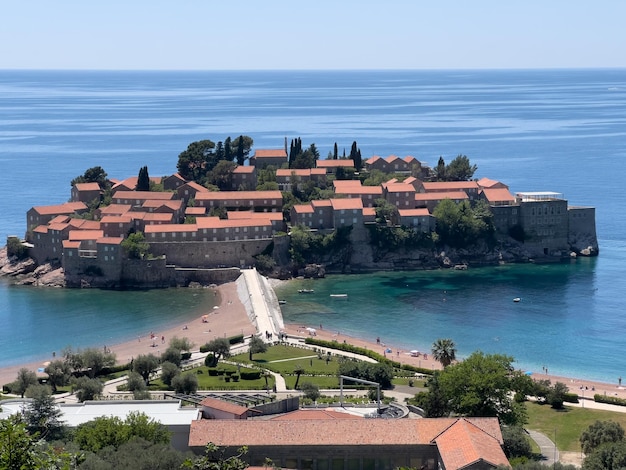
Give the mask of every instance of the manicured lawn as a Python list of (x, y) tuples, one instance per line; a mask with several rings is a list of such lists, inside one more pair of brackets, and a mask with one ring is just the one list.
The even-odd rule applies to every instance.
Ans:
[(527, 428), (541, 432), (554, 441), (556, 432), (556, 440), (558, 449), (565, 451), (580, 451), (579, 437), (586, 428), (598, 420), (602, 421), (611, 420), (617, 422), (626, 430), (626, 413), (615, 412), (574, 407), (566, 407), (561, 411), (552, 409), (549, 405), (539, 405), (533, 402), (527, 402), (526, 407), (528, 411), (529, 421)]
[[(205, 366), (201, 366), (182, 373), (191, 373), (195, 374), (198, 380), (198, 391), (209, 390), (266, 390), (266, 382), (264, 377), (258, 379), (250, 380), (239, 379), (237, 382), (231, 379), (228, 383), (226, 380), (226, 375), (219, 375), (217, 376), (209, 375), (209, 369)], [(167, 386), (159, 379), (155, 379), (150, 382), (150, 390), (167, 390)], [(231, 371), (237, 375), (237, 367), (232, 365), (226, 365), (220, 364), (217, 369), (227, 370)], [(267, 380), (267, 384), (271, 390), (274, 384), (274, 379), (271, 375)], [(253, 370), (242, 366), (239, 371), (244, 372), (248, 372)]]

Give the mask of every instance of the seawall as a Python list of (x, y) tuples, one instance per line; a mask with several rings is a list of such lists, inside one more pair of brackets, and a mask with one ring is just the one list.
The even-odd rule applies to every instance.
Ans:
[(244, 307), (250, 320), (263, 340), (267, 340), (278, 339), (278, 335), (284, 327), (283, 319), (278, 300), (272, 288), (267, 280), (257, 272), (255, 268), (250, 269), (243, 269), (239, 277), (236, 282), (238, 296)]

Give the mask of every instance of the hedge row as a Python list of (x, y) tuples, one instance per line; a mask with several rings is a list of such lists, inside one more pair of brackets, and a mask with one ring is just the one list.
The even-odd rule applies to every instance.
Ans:
[(594, 401), (598, 402), (599, 403), (604, 403), (617, 405), (622, 406), (626, 406), (626, 399), (621, 398), (613, 396), (608, 396), (600, 394), (595, 394), (594, 397)]
[(373, 359), (380, 363), (387, 364), (395, 368), (429, 375), (432, 374), (432, 370), (424, 368), (417, 367), (391, 360), (380, 354), (365, 348), (360, 347), (347, 343), (340, 343), (335, 340), (331, 341), (327, 341), (309, 337), (307, 337), (304, 343), (311, 345), (324, 347), (332, 349), (339, 350), (368, 357)]

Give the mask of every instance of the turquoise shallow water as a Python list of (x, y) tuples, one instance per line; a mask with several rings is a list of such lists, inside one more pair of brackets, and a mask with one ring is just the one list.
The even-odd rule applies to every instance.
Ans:
[[(178, 155), (192, 141), (210, 138), (215, 142), (244, 133), (254, 138), (255, 148), (281, 148), (285, 139), (301, 138), (305, 147), (314, 142), (324, 158), (337, 141), (340, 153), (356, 140), (364, 158), (376, 155), (412, 155), (433, 166), (441, 155), (448, 161), (462, 152), (478, 165), (477, 177), (487, 177), (508, 183), (512, 191), (552, 191), (563, 193), (571, 204), (596, 206), (601, 257), (560, 266), (525, 266), (455, 272), (403, 273), (329, 278), (315, 284), (321, 296), (303, 299), (287, 291), (286, 319), (327, 325), (369, 338), (378, 333), (390, 343), (425, 349), (438, 337), (453, 337), (463, 355), (477, 348), (511, 354), (523, 367), (536, 370), (547, 364), (551, 372), (612, 381), (626, 374), (624, 312), (626, 293), (626, 219), (623, 215), (623, 176), (626, 172), (626, 70), (595, 70), (260, 72), (90, 72), (0, 71), (0, 228), (0, 239), (25, 232), (25, 212), (32, 206), (65, 202), (70, 196), (70, 180), (99, 164), (113, 179), (134, 176), (147, 164), (151, 176), (174, 174)], [(68, 344), (100, 346), (116, 338), (127, 339), (192, 314), (201, 302), (186, 291), (128, 292), (84, 291), (48, 291), (14, 287), (0, 281), (0, 367), (48, 354)], [(330, 293), (339, 288), (350, 292), (350, 300), (344, 304), (332, 303), (321, 292)], [(521, 304), (512, 304), (515, 296), (523, 297)]]

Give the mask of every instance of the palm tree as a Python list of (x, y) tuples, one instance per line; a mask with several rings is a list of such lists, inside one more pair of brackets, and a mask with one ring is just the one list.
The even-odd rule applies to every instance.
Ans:
[(298, 375), (297, 376), (296, 383), (295, 381), (294, 389), (297, 389), (298, 387), (299, 380), (301, 375), (305, 371), (303, 366), (299, 364), (296, 364), (294, 368), (294, 374)]
[(434, 359), (441, 363), (444, 368), (451, 364), (456, 358), (456, 350), (454, 342), (450, 339), (437, 339), (433, 344), (432, 349), (431, 349)]

